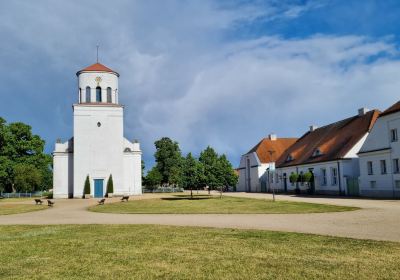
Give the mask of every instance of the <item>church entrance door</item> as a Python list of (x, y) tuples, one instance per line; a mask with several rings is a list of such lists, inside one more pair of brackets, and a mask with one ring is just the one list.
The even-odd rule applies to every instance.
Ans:
[(104, 180), (102, 179), (94, 179), (94, 197), (97, 198), (102, 198), (104, 193), (103, 190), (103, 184)]

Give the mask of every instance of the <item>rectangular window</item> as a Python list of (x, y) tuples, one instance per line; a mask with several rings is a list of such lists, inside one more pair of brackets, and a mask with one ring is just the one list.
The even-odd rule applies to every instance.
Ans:
[(275, 180), (276, 183), (279, 183), (279, 175), (280, 174), (276, 173)]
[(326, 186), (327, 184), (327, 175), (326, 168), (321, 168), (321, 183), (320, 181), (321, 186)]
[(397, 129), (391, 129), (390, 132), (391, 138), (391, 142), (395, 142), (399, 140), (398, 139)]
[(381, 174), (385, 174), (387, 173), (386, 162), (385, 160), (380, 160)]
[(370, 187), (372, 188), (376, 188), (376, 181), (370, 181)]
[(333, 186), (337, 185), (337, 168), (331, 168), (331, 185)]
[(368, 175), (373, 175), (373, 165), (372, 161), (368, 161), (367, 163), (367, 167)]
[(399, 171), (399, 159), (397, 158), (398, 159), (393, 159), (393, 173), (399, 173), (400, 169)]
[(400, 180), (395, 180), (395, 188), (400, 189)]

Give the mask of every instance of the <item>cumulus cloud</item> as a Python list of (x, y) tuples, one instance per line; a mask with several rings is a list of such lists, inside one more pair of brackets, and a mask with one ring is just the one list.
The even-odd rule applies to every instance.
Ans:
[(281, 136), (301, 136), (310, 124), (323, 125), (355, 114), (358, 107), (384, 108), (396, 101), (397, 90), (400, 85), (397, 76), (399, 66), (397, 47), (389, 38), (374, 39), (364, 36), (315, 35), (302, 38), (287, 38), (276, 35), (232, 37), (236, 30), (247, 24), (288, 20), (298, 17), (310, 10), (320, 8), (325, 2), (313, 1), (298, 6), (282, 1), (238, 1), (233, 4), (220, 1), (116, 1), (111, 9), (104, 1), (69, 1), (62, 4), (43, 0), (0, 3), (0, 36), (3, 42), (0, 46), (0, 81), (3, 85), (1, 110), (7, 119), (27, 121), (48, 140), (48, 150), (52, 149), (52, 142), (58, 137), (68, 138), (72, 133), (71, 103), (77, 101), (75, 72), (95, 61), (95, 44), (100, 43), (100, 62), (120, 72), (120, 101), (126, 105), (125, 133), (128, 138), (137, 138), (141, 140), (146, 161), (152, 162), (153, 142), (164, 135), (178, 140), (184, 152), (192, 151), (196, 154), (210, 144), (237, 164), (239, 157), (269, 133), (274, 132)]

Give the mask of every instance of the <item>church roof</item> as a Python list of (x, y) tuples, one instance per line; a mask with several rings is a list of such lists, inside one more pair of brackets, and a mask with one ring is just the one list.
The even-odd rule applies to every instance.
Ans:
[(115, 71), (111, 69), (100, 63), (95, 63), (81, 70), (76, 73), (77, 76), (83, 72), (105, 72), (114, 73), (118, 76), (120, 75)]

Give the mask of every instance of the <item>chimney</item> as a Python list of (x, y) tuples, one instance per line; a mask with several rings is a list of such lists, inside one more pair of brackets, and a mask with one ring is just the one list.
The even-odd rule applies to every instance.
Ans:
[(315, 130), (319, 127), (315, 125), (311, 125), (309, 128), (310, 133), (311, 132), (315, 131)]
[(277, 135), (275, 134), (269, 134), (268, 137), (271, 141), (273, 141), (277, 140)]
[(358, 115), (361, 116), (365, 115), (369, 110), (368, 108), (364, 107), (359, 109), (358, 110)]

